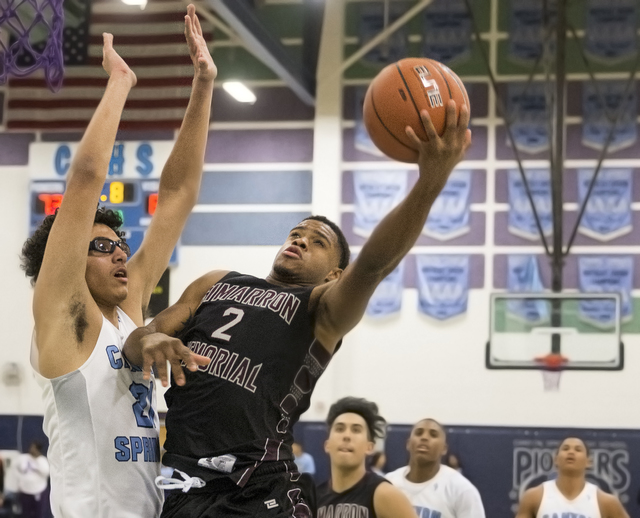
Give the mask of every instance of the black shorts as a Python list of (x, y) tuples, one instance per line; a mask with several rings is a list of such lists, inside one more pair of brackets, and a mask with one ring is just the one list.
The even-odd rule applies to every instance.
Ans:
[(313, 518), (315, 514), (315, 486), (310, 476), (306, 474), (280, 472), (260, 475), (255, 473), (243, 488), (236, 485), (230, 480), (223, 478), (209, 482), (204, 488), (191, 490), (185, 493), (180, 490), (173, 490), (167, 494), (160, 518)]

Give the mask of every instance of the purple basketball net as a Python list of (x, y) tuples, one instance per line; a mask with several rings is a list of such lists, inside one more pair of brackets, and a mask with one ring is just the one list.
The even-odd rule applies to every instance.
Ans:
[[(0, 0), (0, 84), (5, 84), (9, 76), (24, 77), (29, 75), (37, 69), (43, 69), (46, 83), (53, 92), (57, 92), (61, 87), (64, 74), (62, 44), (64, 25), (64, 17), (63, 0)], [(33, 37), (32, 32), (41, 34), (49, 32), (43, 47), (35, 48), (31, 41)], [(29, 56), (29, 66), (20, 66), (19, 61), (22, 56)], [(11, 44), (3, 42), (3, 36), (7, 37), (7, 33), (13, 36)]]

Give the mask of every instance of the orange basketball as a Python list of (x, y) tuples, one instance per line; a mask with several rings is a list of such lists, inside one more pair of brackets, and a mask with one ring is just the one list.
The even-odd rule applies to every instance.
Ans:
[(418, 153), (405, 131), (407, 125), (411, 126), (419, 138), (427, 140), (420, 116), (420, 110), (427, 109), (434, 126), (439, 135), (443, 134), (445, 122), (445, 107), (451, 98), (456, 102), (456, 110), (458, 115), (462, 104), (470, 108), (467, 92), (462, 82), (454, 72), (439, 62), (425, 58), (407, 58), (387, 66), (373, 79), (366, 93), (363, 110), (364, 123), (372, 140), (381, 151), (391, 158), (403, 162), (418, 162)]

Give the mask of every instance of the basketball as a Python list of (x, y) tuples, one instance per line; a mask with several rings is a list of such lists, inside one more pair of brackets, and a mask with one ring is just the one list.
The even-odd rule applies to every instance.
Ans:
[(428, 110), (435, 129), (439, 135), (443, 135), (445, 124), (445, 108), (451, 98), (456, 102), (456, 115), (459, 115), (461, 106), (465, 104), (470, 109), (468, 95), (462, 82), (456, 74), (443, 64), (427, 58), (406, 58), (387, 66), (373, 79), (366, 93), (363, 110), (363, 120), (371, 139), (380, 150), (392, 159), (404, 162), (417, 163), (418, 153), (405, 131), (407, 125), (411, 126), (420, 139), (427, 140), (419, 112), (424, 109)]

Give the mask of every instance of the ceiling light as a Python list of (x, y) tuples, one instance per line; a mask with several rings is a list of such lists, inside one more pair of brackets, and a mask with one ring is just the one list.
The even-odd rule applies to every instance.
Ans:
[(257, 99), (253, 92), (246, 87), (243, 83), (236, 81), (228, 81), (223, 83), (223, 87), (225, 90), (227, 92), (239, 102), (248, 103), (254, 104)]
[(140, 6), (140, 9), (143, 10), (145, 9), (147, 2), (147, 0), (122, 0), (123, 3), (127, 5), (135, 5)]

